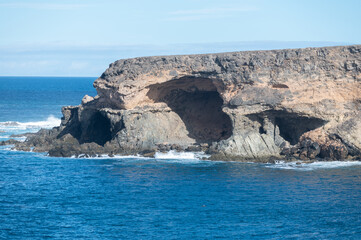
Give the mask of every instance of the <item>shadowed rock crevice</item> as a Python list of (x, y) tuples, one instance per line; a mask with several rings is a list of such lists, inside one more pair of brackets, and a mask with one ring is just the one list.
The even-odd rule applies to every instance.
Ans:
[(228, 115), (222, 111), (223, 101), (211, 80), (199, 78), (183, 79), (185, 78), (175, 80), (162, 84), (156, 84), (149, 87), (148, 97), (157, 102), (164, 102), (182, 119), (189, 133), (188, 137), (195, 139), (197, 143), (209, 143), (226, 139), (232, 135), (232, 122)]
[(57, 139), (59, 139), (66, 135), (66, 134), (70, 134), (72, 136), (76, 139), (80, 139), (81, 135), (81, 126), (79, 121), (78, 108), (71, 108), (63, 112), (63, 114), (62, 121), (66, 121), (67, 123), (62, 131), (58, 134)]
[(298, 116), (297, 114), (291, 113), (285, 113), (281, 112), (281, 113), (276, 114), (275, 121), (275, 125), (279, 127), (280, 136), (293, 145), (297, 144), (302, 134), (320, 127), (327, 123), (326, 121), (317, 118), (309, 117)]
[(62, 120), (67, 120), (67, 124), (61, 131), (58, 135), (56, 139), (62, 139), (65, 135), (69, 134), (81, 144), (86, 143), (96, 143), (99, 145), (104, 146), (105, 143), (111, 140), (116, 132), (120, 131), (122, 122), (119, 122), (114, 126), (112, 128), (110, 120), (101, 113), (102, 112), (92, 110), (84, 111), (81, 118), (78, 113), (78, 108), (74, 108), (63, 112), (64, 116)]
[(89, 143), (94, 142), (98, 144), (103, 146), (106, 142), (111, 140), (112, 136), (111, 131), (111, 126), (110, 121), (99, 112), (94, 113), (87, 122), (88, 123), (85, 127), (85, 129), (83, 129), (81, 138), (79, 142), (80, 143)]
[[(285, 140), (292, 145), (294, 145), (298, 143), (301, 136), (305, 133), (318, 128), (326, 124), (328, 122), (319, 118), (302, 116), (296, 113), (292, 113), (285, 111), (274, 111), (267, 111), (257, 114), (251, 114), (247, 116), (251, 121), (259, 123), (258, 128), (259, 128), (258, 132), (261, 134), (267, 134), (273, 137), (277, 145), (281, 144)], [(278, 137), (282, 137), (281, 141), (278, 141), (281, 139)]]

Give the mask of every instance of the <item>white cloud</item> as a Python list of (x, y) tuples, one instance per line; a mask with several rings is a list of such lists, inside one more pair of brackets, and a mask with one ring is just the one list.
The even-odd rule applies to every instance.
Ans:
[(252, 7), (218, 7), (216, 8), (208, 8), (198, 9), (180, 10), (171, 12), (170, 11), (168, 20), (183, 21), (187, 21), (204, 19), (213, 18), (228, 17), (233, 16), (238, 13), (247, 12), (257, 11), (259, 9)]

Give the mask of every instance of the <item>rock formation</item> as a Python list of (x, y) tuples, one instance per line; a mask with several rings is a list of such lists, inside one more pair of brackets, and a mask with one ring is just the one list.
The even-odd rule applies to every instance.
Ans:
[(15, 147), (22, 150), (47, 151), (52, 156), (67, 156), (83, 154), (91, 155), (102, 154), (137, 154), (150, 155), (156, 151), (166, 151), (172, 149), (183, 151), (204, 151), (212, 155), (211, 159), (250, 160), (260, 160), (275, 157), (310, 159), (318, 158), (331, 159), (352, 159), (359, 158), (361, 153), (361, 45), (351, 46), (264, 51), (257, 51), (196, 55), (144, 57), (116, 61), (93, 83), (98, 93), (97, 97), (84, 96), (81, 105), (62, 108), (63, 117), (61, 125), (51, 130), (41, 130), (38, 134), (31, 136), (23, 143), (17, 143)]

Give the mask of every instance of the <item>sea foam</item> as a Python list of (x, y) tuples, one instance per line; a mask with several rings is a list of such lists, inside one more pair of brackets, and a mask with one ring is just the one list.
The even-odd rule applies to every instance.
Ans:
[(51, 128), (60, 125), (61, 121), (59, 118), (57, 118), (52, 115), (50, 115), (46, 120), (42, 121), (24, 122), (10, 121), (4, 122), (0, 122), (0, 130), (5, 131), (24, 130), (33, 130), (33, 131), (37, 130), (41, 128)]
[(165, 153), (157, 152), (156, 153), (154, 157), (157, 159), (198, 159), (207, 158), (210, 156), (203, 153), (205, 152), (179, 152), (172, 150), (170, 151)]
[(320, 169), (327, 169), (338, 168), (356, 166), (361, 166), (361, 161), (319, 161), (310, 163), (294, 162), (289, 162), (279, 161), (274, 164), (266, 165), (266, 167), (271, 168), (284, 169), (289, 170), (310, 171)]

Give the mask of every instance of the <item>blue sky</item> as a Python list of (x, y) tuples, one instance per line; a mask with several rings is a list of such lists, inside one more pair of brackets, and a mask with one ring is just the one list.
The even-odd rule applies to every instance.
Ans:
[(190, 0), (175, 1), (117, 0), (81, 0), (77, 1), (57, 0), (38, 1), (24, 0), (0, 0), (0, 75), (43, 76), (99, 76), (111, 62), (121, 58), (155, 55), (202, 53), (230, 51), (325, 46), (361, 43), (361, 0), (345, 0), (341, 1), (329, 0), (252, 0), (224, 0), (220, 1)]

